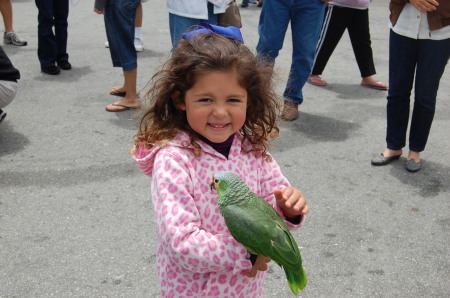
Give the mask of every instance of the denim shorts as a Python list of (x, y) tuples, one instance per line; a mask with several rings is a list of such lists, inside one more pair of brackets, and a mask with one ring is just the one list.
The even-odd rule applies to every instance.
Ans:
[(122, 67), (124, 71), (129, 71), (137, 68), (137, 56), (134, 44), (135, 18), (136, 14), (136, 10), (141, 0), (116, 0), (112, 1), (107, 1), (105, 8), (105, 12), (104, 16), (106, 32), (113, 65), (115, 67)]

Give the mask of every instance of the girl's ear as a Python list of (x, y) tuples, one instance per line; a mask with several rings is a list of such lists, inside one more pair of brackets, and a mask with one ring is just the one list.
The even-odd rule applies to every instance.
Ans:
[(185, 111), (186, 109), (186, 107), (184, 101), (181, 97), (181, 95), (179, 91), (177, 91), (172, 94), (172, 100), (175, 106), (179, 109)]

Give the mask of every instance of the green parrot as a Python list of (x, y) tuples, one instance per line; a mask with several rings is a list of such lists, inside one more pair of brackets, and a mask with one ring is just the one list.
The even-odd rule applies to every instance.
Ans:
[(215, 174), (210, 185), (211, 191), (214, 187), (218, 193), (218, 206), (228, 228), (232, 236), (248, 250), (251, 254), (258, 255), (263, 255), (271, 259), (284, 269), (288, 284), (291, 290), (295, 295), (307, 285), (307, 277), (302, 265), (302, 260), (298, 245), (284, 222), (276, 210), (267, 202), (252, 191), (235, 173), (222, 171)]

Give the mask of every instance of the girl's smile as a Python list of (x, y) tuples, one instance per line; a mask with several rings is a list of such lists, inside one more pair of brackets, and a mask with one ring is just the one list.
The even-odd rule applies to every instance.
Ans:
[(214, 129), (220, 130), (226, 128), (226, 126), (229, 124), (222, 124), (224, 125), (218, 124), (208, 123), (208, 125), (209, 125)]
[(238, 84), (236, 71), (224, 72), (218, 72), (211, 72), (198, 76), (196, 81), (192, 88), (187, 91), (183, 102), (176, 103), (178, 107), (186, 112), (187, 120), (192, 129), (212, 142), (218, 143), (226, 141), (230, 136), (240, 130), (245, 123), (247, 106), (247, 91)]

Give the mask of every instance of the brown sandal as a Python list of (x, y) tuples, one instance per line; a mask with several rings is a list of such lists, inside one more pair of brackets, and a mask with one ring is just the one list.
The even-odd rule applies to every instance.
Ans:
[(316, 75), (310, 75), (308, 78), (308, 83), (309, 83), (316, 86), (326, 86), (328, 84), (327, 81), (323, 80), (320, 76)]

